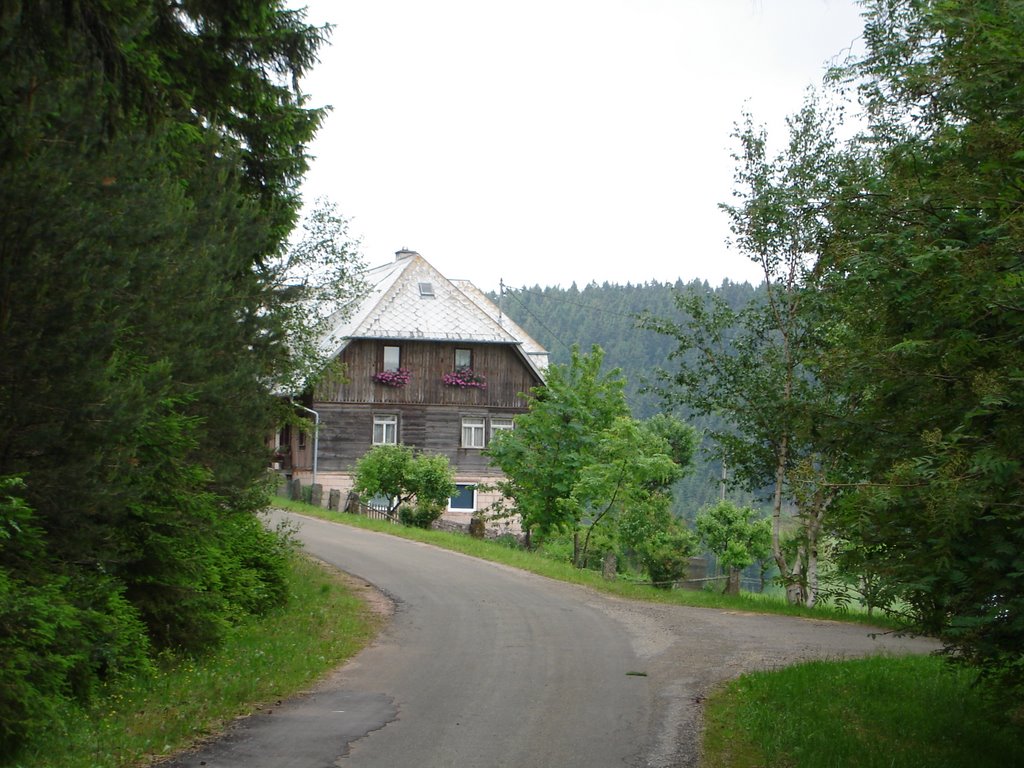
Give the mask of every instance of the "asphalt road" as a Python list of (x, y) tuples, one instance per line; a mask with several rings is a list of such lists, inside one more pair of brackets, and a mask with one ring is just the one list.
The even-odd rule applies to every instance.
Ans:
[(871, 636), (864, 626), (626, 601), (425, 545), (310, 518), (290, 516), (301, 524), (299, 535), (309, 553), (375, 586), (394, 602), (394, 615), (376, 641), (313, 691), (236, 723), (223, 737), (168, 764), (174, 768), (316, 768), (336, 766), (356, 768), (548, 768), (586, 768), (696, 766), (699, 746), (700, 702), (713, 684), (747, 670), (780, 666), (804, 659), (933, 649), (929, 641)]

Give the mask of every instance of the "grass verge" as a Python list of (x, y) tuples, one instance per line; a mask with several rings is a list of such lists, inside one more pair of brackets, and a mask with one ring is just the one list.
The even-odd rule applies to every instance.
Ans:
[(300, 691), (363, 647), (374, 634), (380, 621), (350, 589), (342, 576), (300, 555), (294, 555), (290, 572), (290, 603), (276, 611), (235, 628), (222, 648), (201, 660), (165, 658), (156, 676), (106, 691), (90, 710), (73, 708), (61, 713), (51, 732), (39, 735), (15, 764), (20, 768), (103, 768), (144, 764), (180, 749), (220, 729), (233, 719)]
[(414, 528), (327, 509), (277, 497), (273, 501), (274, 506), (303, 514), (430, 544), (483, 559), (508, 565), (554, 579), (584, 585), (603, 592), (633, 599), (757, 613), (770, 613), (825, 620), (856, 622), (886, 628), (895, 626), (882, 616), (867, 617), (864, 613), (822, 606), (812, 609), (786, 604), (784, 599), (744, 593), (737, 597), (713, 592), (680, 589), (664, 590), (623, 579), (607, 581), (596, 571), (577, 569), (570, 564), (494, 541), (476, 539), (464, 534)]
[(776, 671), (747, 674), (727, 684), (709, 698), (705, 710), (704, 752), (702, 768), (868, 768), (1018, 768), (1024, 765), (1024, 730), (1010, 723), (983, 694), (972, 673), (937, 657), (876, 657), (844, 662), (812, 662)]

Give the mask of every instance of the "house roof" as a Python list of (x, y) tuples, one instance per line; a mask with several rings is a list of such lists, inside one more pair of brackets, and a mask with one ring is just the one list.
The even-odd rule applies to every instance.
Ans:
[(418, 253), (402, 250), (397, 253), (394, 261), (368, 270), (363, 277), (370, 287), (368, 294), (356, 305), (343, 308), (329, 320), (329, 331), (324, 340), (325, 347), (336, 356), (354, 339), (404, 340), (507, 344), (515, 347), (526, 362), (542, 380), (548, 363), (547, 352), (469, 281), (447, 279)]
[(464, 280), (451, 280), (452, 284), (456, 286), (484, 312), (521, 343), (523, 353), (535, 361), (535, 365), (542, 373), (548, 367), (548, 351), (530, 336), (471, 282)]

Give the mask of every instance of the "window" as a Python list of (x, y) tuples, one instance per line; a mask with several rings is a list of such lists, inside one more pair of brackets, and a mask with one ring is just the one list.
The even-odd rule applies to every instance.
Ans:
[(476, 507), (475, 501), (476, 486), (472, 484), (456, 484), (456, 493), (450, 497), (449, 504), (449, 509), (463, 511), (475, 511)]
[(435, 298), (434, 288), (432, 283), (428, 282), (418, 282), (419, 293), (422, 298), (427, 299), (427, 298), (431, 299)]
[(383, 370), (388, 371), (397, 371), (400, 367), (400, 347), (396, 346), (383, 346)]
[(373, 424), (373, 435), (372, 442), (374, 445), (397, 444), (397, 431), (398, 419), (397, 415), (391, 414), (375, 414)]
[(469, 349), (461, 349), (457, 348), (455, 351), (455, 357), (454, 366), (456, 370), (464, 368), (472, 368), (472, 351)]
[(485, 419), (482, 417), (463, 417), (462, 422), (462, 448), (484, 448), (485, 424)]
[(298, 435), (298, 450), (305, 450), (306, 446), (306, 434), (304, 431), (300, 431)]
[(491, 440), (498, 431), (514, 430), (514, 423), (512, 418), (500, 417), (502, 418), (491, 418), (491, 425), (490, 434)]

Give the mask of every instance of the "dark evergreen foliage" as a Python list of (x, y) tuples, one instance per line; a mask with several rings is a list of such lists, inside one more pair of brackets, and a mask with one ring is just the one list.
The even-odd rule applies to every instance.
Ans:
[(298, 213), (297, 185), (307, 165), (304, 150), (323, 114), (304, 106), (295, 81), (310, 64), (324, 34), (276, 0), (207, 1), (43, 0), (4, 4), (0, 19), (0, 435), (0, 679), (0, 756), (10, 755), (62, 697), (86, 698), (99, 680), (146, 670), (151, 647), (196, 653), (216, 644), (230, 623), (283, 601), (284, 545), (254, 517), (266, 459), (262, 438), (275, 419), (271, 382), (291, 365), (280, 310), (286, 301), (275, 266)]
[(866, 2), (865, 55), (839, 75), (857, 85), (868, 123), (860, 142), (850, 148), (848, 170), (828, 211), (836, 235), (823, 255), (819, 297), (832, 320), (820, 364), (822, 380), (846, 395), (853, 408), (828, 429), (848, 474), (838, 522), (849, 543), (850, 564), (891, 586), (902, 597), (915, 627), (942, 636), (955, 656), (1017, 686), (1016, 711), (1024, 685), (1024, 418), (1024, 235), (1024, 11), (1019, 3), (994, 0), (961, 3), (901, 0)]

